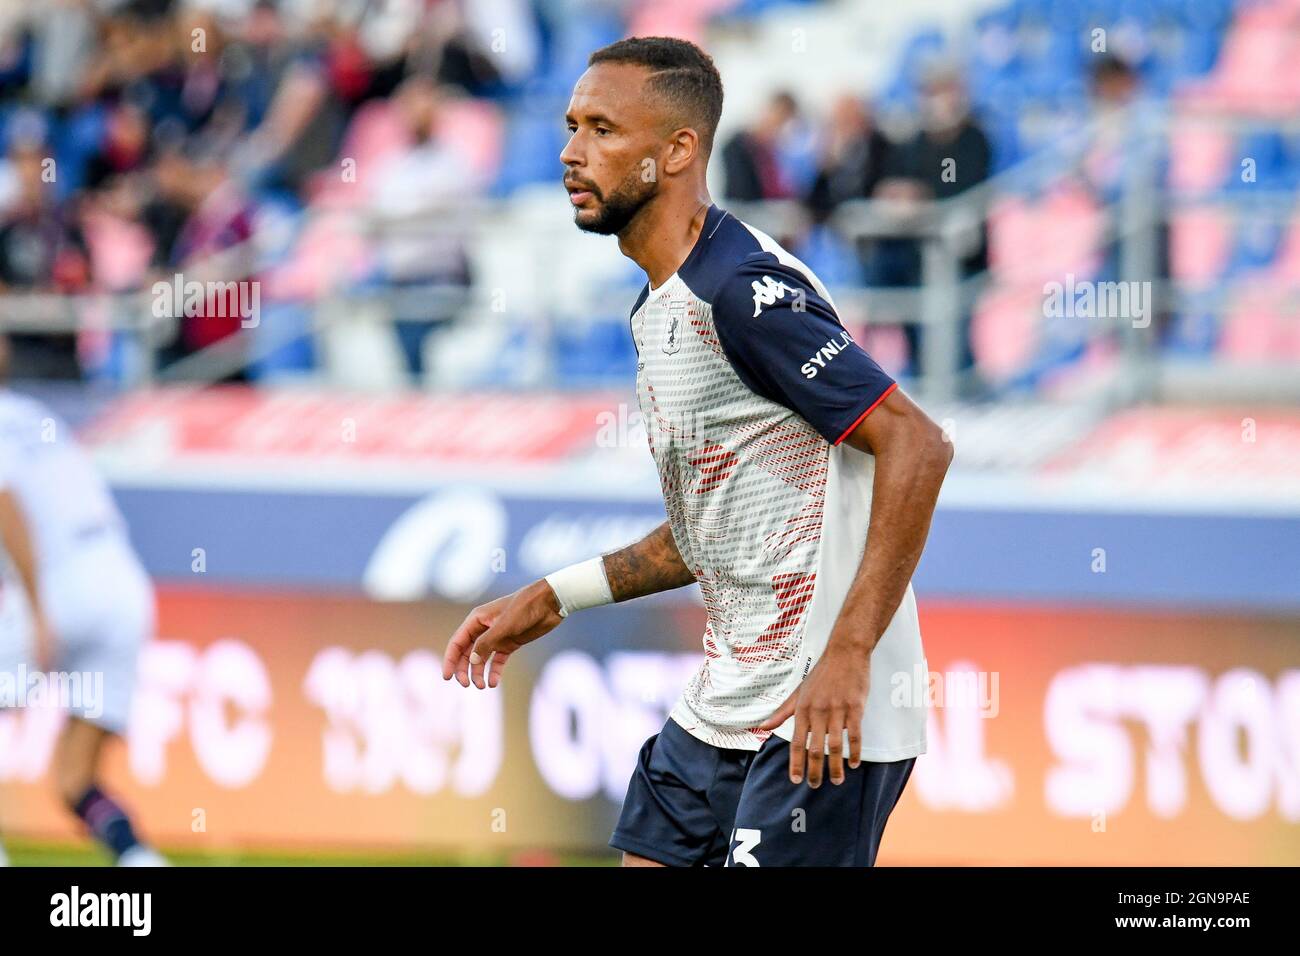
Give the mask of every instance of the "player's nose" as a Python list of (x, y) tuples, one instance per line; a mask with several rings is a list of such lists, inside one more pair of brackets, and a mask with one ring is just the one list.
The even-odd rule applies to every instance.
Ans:
[(573, 133), (568, 140), (560, 155), (561, 162), (567, 167), (576, 167), (584, 164), (579, 145), (579, 134)]

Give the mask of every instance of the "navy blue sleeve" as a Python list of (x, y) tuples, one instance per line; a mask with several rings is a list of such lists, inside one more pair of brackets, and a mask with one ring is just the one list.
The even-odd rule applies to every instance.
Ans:
[(719, 289), (712, 304), (714, 322), (723, 350), (740, 378), (752, 391), (799, 414), (829, 441), (838, 445), (897, 385), (853, 339), (840, 322), (832, 306), (795, 269), (782, 265), (768, 252), (747, 259)]

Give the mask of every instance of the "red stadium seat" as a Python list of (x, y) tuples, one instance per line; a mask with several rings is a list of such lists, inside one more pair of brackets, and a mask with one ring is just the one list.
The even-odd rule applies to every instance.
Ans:
[(1293, 312), (1288, 313), (1285, 290), (1277, 285), (1242, 288), (1237, 294), (1224, 319), (1221, 341), (1221, 354), (1226, 358), (1239, 361), (1274, 363), (1284, 358), (1300, 354), (1300, 344), (1296, 329), (1300, 322)]
[(1280, 246), (1274, 268), (1274, 275), (1280, 280), (1287, 281), (1294, 284), (1300, 284), (1300, 217), (1294, 218), (1289, 229)]
[(1067, 273), (1090, 275), (1099, 265), (1098, 245), (1101, 239), (1101, 219), (1095, 200), (1079, 186), (1067, 183), (1055, 189), (1043, 199), (1032, 203), (1019, 197), (1008, 197), (997, 201), (990, 215), (990, 255), (991, 269), (996, 277), (1011, 282), (1042, 282), (1061, 278)]
[(1300, 103), (1300, 71), (1293, 69), (1300, 43), (1295, 5), (1289, 2), (1251, 4), (1240, 9), (1226, 36), (1219, 61), (1210, 79), (1201, 89), (1202, 96), (1220, 106), (1255, 114), (1273, 114), (1285, 111)]
[(1206, 124), (1187, 122), (1178, 124), (1173, 133), (1170, 154), (1170, 185), (1174, 190), (1199, 193), (1210, 191), (1221, 185), (1230, 173), (1234, 159), (1232, 137), (1224, 130), (1214, 128)]
[(1217, 209), (1192, 209), (1173, 214), (1170, 225), (1171, 265), (1173, 277), (1179, 281), (1209, 284), (1222, 274), (1231, 252), (1233, 240), (1233, 226), (1229, 215)]
[(973, 312), (971, 329), (972, 349), (979, 366), (994, 378), (1009, 375), (1026, 365), (1033, 356), (1037, 343), (1036, 327), (1041, 320), (1043, 299), (1040, 289), (1023, 284), (1017, 286), (995, 285), (982, 294)]

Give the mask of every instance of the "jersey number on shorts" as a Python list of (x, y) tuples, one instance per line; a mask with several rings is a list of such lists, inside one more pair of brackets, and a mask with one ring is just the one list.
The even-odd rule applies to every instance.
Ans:
[(741, 865), (751, 867), (757, 867), (761, 865), (751, 852), (761, 841), (761, 831), (756, 829), (738, 828), (733, 831), (732, 843), (739, 840), (740, 844), (732, 849), (727, 865)]

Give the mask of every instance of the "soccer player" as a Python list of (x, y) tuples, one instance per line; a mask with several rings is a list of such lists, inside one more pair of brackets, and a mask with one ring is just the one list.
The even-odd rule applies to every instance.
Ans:
[[(8, 565), (0, 586), (0, 686), (24, 692), (33, 688), (35, 672), (47, 673), (46, 694), (60, 687), (69, 716), (58, 738), (54, 758), (55, 783), (62, 802), (122, 866), (167, 865), (160, 855), (139, 841), (128, 815), (99, 785), (99, 769), (105, 742), (126, 730), (139, 648), (153, 631), (154, 589), (128, 541), (124, 523), (103, 481), (73, 439), (67, 425), (41, 404), (4, 387), (8, 351), (0, 336), (0, 549)], [(0, 699), (0, 707), (22, 704), (16, 694), (13, 700)]]
[(722, 105), (722, 83), (710, 58), (694, 44), (666, 38), (631, 38), (594, 52), (569, 104), (564, 178), (579, 229), (618, 237), (620, 249), (648, 274), (630, 319), (638, 354), (637, 393), (669, 520), (637, 544), (564, 569), (472, 611), (449, 641), (443, 675), (480, 688), (497, 685), (510, 655), (581, 609), (699, 583), (707, 612), (703, 664), (673, 708), (664, 729), (643, 746), (612, 841), (627, 865), (873, 865), (883, 829), (926, 742), (924, 688), (896, 694), (893, 685), (926, 671), (911, 580), (953, 450), (943, 433), (850, 337), (821, 281), (772, 239), (711, 204), (705, 171)]

